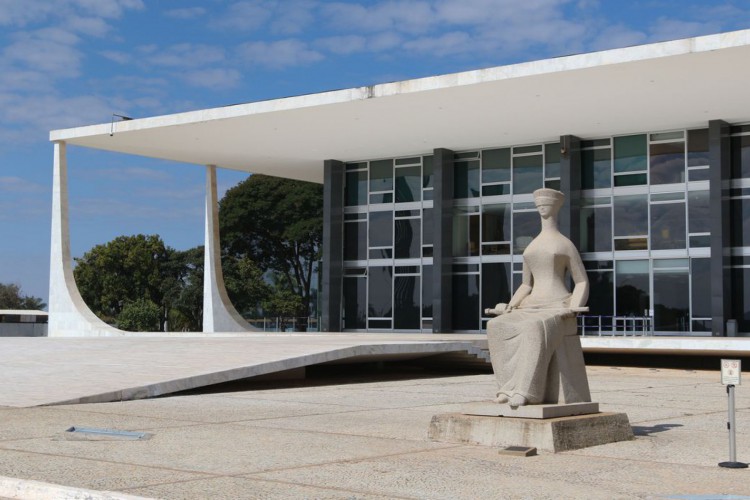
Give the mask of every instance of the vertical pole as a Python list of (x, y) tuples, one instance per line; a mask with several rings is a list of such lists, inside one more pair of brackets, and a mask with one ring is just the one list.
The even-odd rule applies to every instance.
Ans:
[(709, 124), (709, 157), (710, 173), (709, 196), (711, 226), (710, 230), (711, 244), (710, 262), (711, 270), (711, 298), (712, 336), (726, 336), (726, 321), (732, 316), (731, 305), (730, 235), (730, 209), (729, 194), (731, 175), (730, 153), (730, 126), (727, 122), (720, 120), (711, 120)]
[(736, 441), (735, 418), (735, 395), (734, 393), (735, 385), (727, 385), (728, 403), (728, 416), (729, 438), (729, 446), (730, 462), (736, 462)]
[(453, 227), (452, 223), (453, 211), (453, 165), (454, 155), (453, 151), (442, 148), (434, 149), (433, 158), (434, 192), (433, 211), (434, 215), (433, 224), (433, 239), (434, 243), (433, 254), (433, 333), (449, 333), (452, 329), (452, 295)]
[(322, 244), (323, 248), (321, 286), (322, 291), (321, 310), (321, 323), (319, 331), (326, 332), (337, 332), (342, 330), (342, 297), (343, 283), (342, 279), (343, 263), (343, 219), (345, 172), (345, 166), (343, 162), (327, 159), (324, 163), (324, 175), (323, 240)]

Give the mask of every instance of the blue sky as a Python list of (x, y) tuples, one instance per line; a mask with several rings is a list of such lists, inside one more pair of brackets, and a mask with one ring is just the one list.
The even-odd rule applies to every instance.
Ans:
[[(488, 67), (557, 56), (728, 31), (750, 27), (750, 0), (411, 0), (329, 1), (317, 0), (0, 0), (0, 282), (20, 284), (24, 292), (47, 300), (52, 160), (49, 130), (110, 121), (113, 113), (142, 117)], [(92, 247), (123, 234), (160, 234), (167, 244), (181, 250), (202, 244), (205, 172), (203, 168), (70, 147), (68, 152), (73, 256), (79, 256)], [(247, 174), (219, 171), (220, 191), (241, 181)]]

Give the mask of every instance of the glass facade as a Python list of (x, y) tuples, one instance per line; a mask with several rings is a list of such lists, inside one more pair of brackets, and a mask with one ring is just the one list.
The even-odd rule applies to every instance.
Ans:
[[(579, 236), (578, 246), (590, 281), (589, 316), (651, 319), (656, 334), (706, 335), (711, 333), (711, 229), (708, 128), (626, 134), (581, 141), (580, 172), (581, 189), (576, 223)], [(438, 222), (433, 195), (436, 182), (432, 155), (346, 163), (344, 199), (344, 280), (342, 313), (346, 330), (432, 331), (434, 228)], [(443, 219), (451, 224), (452, 331), (479, 332), (487, 325), (483, 310), (508, 300), (521, 280), (522, 253), (541, 228), (531, 192), (542, 187), (561, 188), (562, 178), (560, 142), (498, 147), (454, 153), (450, 206)], [(734, 126), (731, 135), (731, 233), (733, 312), (741, 332), (750, 332), (750, 228), (750, 126)]]

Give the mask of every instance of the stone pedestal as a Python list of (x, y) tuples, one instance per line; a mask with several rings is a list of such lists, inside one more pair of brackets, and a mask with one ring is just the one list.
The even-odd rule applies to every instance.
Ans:
[(554, 453), (621, 441), (630, 440), (634, 437), (627, 415), (623, 413), (600, 413), (550, 418), (527, 418), (469, 415), (461, 413), (447, 413), (433, 416), (429, 430), (429, 438), (435, 441), (474, 444), (497, 447), (516, 446), (535, 447), (541, 451)]

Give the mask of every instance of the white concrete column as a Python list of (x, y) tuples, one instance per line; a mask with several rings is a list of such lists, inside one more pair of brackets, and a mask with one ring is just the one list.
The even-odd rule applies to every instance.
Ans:
[(70, 244), (66, 146), (65, 142), (54, 142), (53, 190), (51, 238), (48, 337), (112, 336), (122, 335), (126, 333), (110, 326), (97, 317), (84, 302), (76, 285), (73, 274)]
[(219, 233), (217, 184), (216, 179), (216, 167), (212, 165), (207, 165), (206, 188), (205, 231), (204, 264), (203, 326), (203, 332), (242, 332), (256, 329), (246, 322), (233, 306), (227, 294), (223, 277)]

